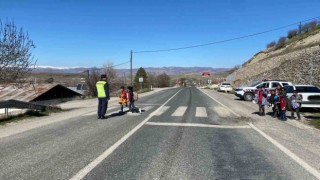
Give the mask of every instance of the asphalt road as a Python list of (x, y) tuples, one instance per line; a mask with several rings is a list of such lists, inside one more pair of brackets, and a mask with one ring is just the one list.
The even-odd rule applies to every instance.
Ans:
[(247, 124), (253, 120), (235, 115), (231, 110), (215, 101), (195, 87), (179, 88), (165, 90), (139, 99), (136, 105), (146, 110), (142, 113), (119, 115), (113, 110), (109, 110), (109, 118), (105, 120), (97, 120), (94, 112), (83, 115), (6, 137), (0, 139), (0, 179), (66, 179), (82, 177), (86, 179), (300, 179), (317, 179)]

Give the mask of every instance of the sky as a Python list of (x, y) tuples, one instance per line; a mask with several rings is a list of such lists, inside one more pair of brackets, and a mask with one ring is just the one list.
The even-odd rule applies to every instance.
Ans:
[[(28, 32), (36, 47), (32, 52), (34, 57), (37, 61), (37, 65), (65, 67), (102, 67), (105, 63), (121, 64), (130, 60), (130, 49), (134, 52), (152, 50), (176, 48), (214, 42), (255, 33), (279, 27), (315, 17), (320, 16), (319, 8), (320, 4), (319, 0), (229, 0), (99, 0), (0, 0), (0, 21), (13, 20), (17, 27), (21, 27)], [(203, 47), (174, 51), (151, 53), (133, 53), (133, 67), (161, 67), (168, 66), (229, 68), (243, 63), (249, 59), (256, 53), (264, 49), (268, 43), (286, 35), (288, 30), (297, 28), (297, 24), (290, 27), (253, 37)], [(116, 67), (119, 68), (129, 68), (129, 63)]]

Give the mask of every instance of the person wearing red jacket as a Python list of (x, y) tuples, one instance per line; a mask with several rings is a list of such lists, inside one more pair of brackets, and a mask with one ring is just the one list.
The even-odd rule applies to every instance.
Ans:
[(280, 99), (280, 119), (285, 121), (286, 119), (287, 121), (286, 114), (286, 110), (287, 98), (285, 96), (281, 96)]
[(123, 113), (124, 106), (127, 106), (127, 91), (126, 91), (124, 86), (122, 86), (121, 89), (119, 97), (120, 111), (120, 113)]

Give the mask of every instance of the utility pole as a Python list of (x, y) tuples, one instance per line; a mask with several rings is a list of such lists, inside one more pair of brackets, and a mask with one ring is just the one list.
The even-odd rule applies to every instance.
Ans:
[(299, 29), (298, 27), (299, 31), (298, 34), (299, 32), (299, 36), (302, 32), (302, 25), (300, 21), (299, 25)]
[(133, 86), (133, 77), (132, 64), (132, 49), (130, 52), (130, 67), (131, 75), (130, 73), (131, 77), (131, 86)]

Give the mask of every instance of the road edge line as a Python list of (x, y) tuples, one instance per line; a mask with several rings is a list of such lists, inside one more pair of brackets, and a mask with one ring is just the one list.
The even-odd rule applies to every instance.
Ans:
[(227, 109), (233, 114), (238, 117), (242, 117), (237, 113), (235, 112), (225, 105), (219, 101), (214, 98), (210, 95), (202, 90), (198, 88), (199, 91), (205, 94), (212, 99)]
[(181, 89), (171, 97), (157, 109), (150, 114), (149, 115), (149, 116), (135, 127), (122, 137), (115, 143), (111, 146), (95, 159), (90, 163), (83, 168), (71, 178), (69, 179), (72, 180), (80, 180), (83, 178), (90, 172), (105, 159), (110, 155), (124, 142), (132, 135), (138, 130), (148, 121), (152, 118), (157, 111), (158, 111), (164, 106), (179, 93), (182, 89)]
[(250, 127), (256, 131), (269, 141), (275, 146), (292, 159), (307, 171), (311, 174), (318, 179), (320, 179), (320, 172), (318, 171), (303, 160), (291, 151), (275, 140), (269, 136), (261, 130), (255, 126), (251, 123), (248, 123)]

